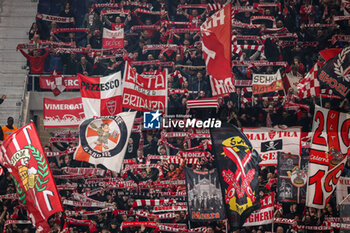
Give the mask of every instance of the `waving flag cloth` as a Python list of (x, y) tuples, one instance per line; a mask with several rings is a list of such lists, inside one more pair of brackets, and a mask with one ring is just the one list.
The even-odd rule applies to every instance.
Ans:
[(50, 228), (47, 222), (48, 218), (55, 213), (63, 211), (59, 195), (44, 152), (38, 135), (33, 122), (21, 128), (7, 138), (3, 143), (1, 148), (3, 164), (9, 171), (14, 182), (17, 192), (19, 201), (25, 206), (32, 223), (37, 230), (44, 232), (49, 232)]
[(115, 73), (108, 76), (102, 77), (89, 77), (79, 74), (78, 73), (80, 87), (83, 106), (86, 118), (90, 118), (96, 116), (109, 116), (119, 114), (122, 110), (122, 98), (121, 75), (121, 71)]
[(320, 84), (317, 78), (317, 74), (319, 65), (317, 62), (300, 82), (297, 86), (298, 92), (297, 90), (297, 95), (300, 99), (312, 97), (316, 96), (320, 96)]
[[(318, 80), (327, 88), (329, 88), (339, 95), (344, 98), (348, 97), (350, 100), (350, 94), (349, 96), (350, 90), (350, 47), (346, 47), (339, 52), (336, 56), (330, 59), (323, 65), (321, 69), (318, 73)], [(333, 54), (335, 53), (330, 53)]]
[(122, 28), (115, 30), (110, 30), (106, 28), (103, 28), (103, 32), (102, 47), (105, 48), (124, 48), (124, 28)]
[(210, 76), (210, 81), (212, 89), (212, 94), (214, 97), (221, 96), (226, 96), (235, 91), (231, 66), (231, 4), (227, 4), (225, 7), (215, 13), (204, 22), (201, 27), (202, 45), (202, 49), (207, 69)]
[(123, 84), (123, 107), (133, 109), (139, 111), (154, 111), (158, 110), (163, 113), (165, 113), (167, 105), (167, 72), (166, 70), (156, 75), (146, 78), (136, 72), (136, 70), (132, 68), (128, 62), (126, 62), (125, 69)]
[(260, 207), (260, 203), (256, 196), (258, 189), (258, 177), (260, 169), (259, 165), (258, 165), (261, 160), (260, 156), (253, 148), (247, 137), (238, 129), (234, 126), (229, 124), (225, 124), (220, 128), (215, 128), (211, 129), (211, 139), (213, 144), (213, 148), (215, 156), (215, 160), (219, 175), (219, 178), (225, 203), (226, 215), (232, 229), (236, 229), (241, 227), (252, 212)]
[(130, 135), (133, 125), (134, 119), (136, 115), (136, 112), (124, 112), (115, 116), (111, 116), (92, 118), (83, 121), (79, 127), (80, 135), (78, 148), (74, 154), (74, 159), (76, 160), (88, 162), (92, 164), (101, 164), (111, 171), (119, 172), (121, 168)]
[(218, 181), (218, 177), (217, 170), (213, 169), (209, 171), (203, 171), (195, 170), (190, 168), (186, 168), (185, 172), (186, 176), (187, 194), (188, 200), (189, 216), (192, 221), (202, 222), (209, 221), (215, 221), (220, 220), (225, 218), (222, 195), (220, 185)]
[(313, 134), (308, 169), (308, 182), (306, 200), (306, 206), (323, 209), (334, 191), (347, 160), (347, 157), (350, 153), (350, 137), (349, 133), (350, 127), (350, 114), (341, 113), (333, 110), (326, 109), (316, 106), (313, 122)]

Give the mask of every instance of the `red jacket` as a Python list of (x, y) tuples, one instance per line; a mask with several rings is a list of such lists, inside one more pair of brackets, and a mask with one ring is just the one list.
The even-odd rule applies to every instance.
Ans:
[(44, 55), (37, 57), (32, 56), (28, 54), (22, 50), (20, 50), (23, 55), (27, 58), (30, 64), (30, 73), (33, 74), (40, 74), (44, 73), (44, 64), (45, 60), (49, 54), (50, 53), (48, 49), (45, 49), (46, 51)]

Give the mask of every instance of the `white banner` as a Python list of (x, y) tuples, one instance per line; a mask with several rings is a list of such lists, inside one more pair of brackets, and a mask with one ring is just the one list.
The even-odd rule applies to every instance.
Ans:
[(263, 161), (258, 165), (263, 166), (277, 166), (277, 158), (278, 152), (282, 152), (300, 155), (301, 151), (301, 127), (278, 128), (280, 127), (273, 128), (261, 127), (243, 127), (242, 130), (251, 142), (253, 147), (257, 150), (261, 157)]

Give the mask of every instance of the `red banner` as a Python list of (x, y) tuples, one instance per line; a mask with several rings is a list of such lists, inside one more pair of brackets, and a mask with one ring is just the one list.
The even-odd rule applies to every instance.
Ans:
[(30, 123), (9, 136), (2, 144), (1, 149), (4, 161), (3, 164), (9, 171), (14, 182), (20, 202), (27, 208), (30, 219), (33, 224), (39, 231), (48, 232), (50, 231), (50, 227), (47, 222), (48, 218), (55, 213), (63, 211), (59, 195), (45, 155), (38, 135), (34, 125), (34, 123)]
[[(69, 77), (62, 77), (62, 85), (65, 86), (66, 90), (80, 89), (79, 83), (79, 80), (77, 76), (71, 76)], [(53, 80), (52, 76), (41, 76), (39, 80), (41, 89), (52, 89), (51, 87)]]
[(230, 63), (231, 61), (231, 4), (227, 4), (225, 7), (215, 13), (205, 21), (201, 27), (202, 41), (202, 48), (207, 70), (210, 75), (210, 78), (212, 90), (212, 94), (214, 97), (219, 96), (226, 96), (235, 91), (234, 88), (231, 67)]
[(44, 107), (43, 105), (44, 113), (44, 117), (43, 121), (44, 123), (44, 127), (77, 127), (84, 120), (85, 116), (81, 98), (68, 99), (62, 100), (58, 100), (54, 99), (44, 98)]
[(278, 70), (275, 74), (253, 74), (252, 87), (253, 93), (254, 95), (272, 92), (276, 92), (280, 90), (283, 90), (283, 85), (280, 73)]
[(164, 113), (167, 105), (167, 78), (166, 71), (164, 71), (159, 74), (152, 77), (145, 78), (139, 74), (126, 62), (124, 77), (123, 88), (123, 107), (133, 109), (139, 111), (154, 111), (158, 110)]

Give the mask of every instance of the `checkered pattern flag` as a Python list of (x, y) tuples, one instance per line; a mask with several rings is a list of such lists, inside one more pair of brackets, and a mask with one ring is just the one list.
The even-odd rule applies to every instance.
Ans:
[(307, 74), (300, 82), (297, 87), (298, 89), (298, 91), (297, 96), (302, 99), (302, 98), (306, 98), (320, 95), (320, 84), (317, 78), (318, 66), (318, 64), (315, 64)]

